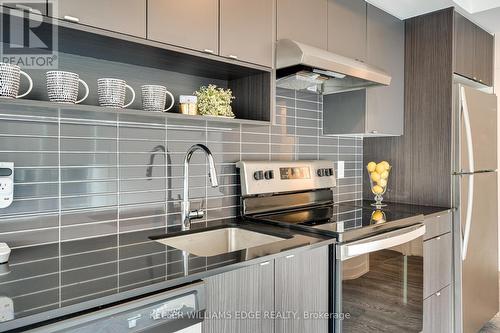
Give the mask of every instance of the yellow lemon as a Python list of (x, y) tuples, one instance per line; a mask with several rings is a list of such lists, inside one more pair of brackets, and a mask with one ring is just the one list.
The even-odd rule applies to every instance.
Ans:
[(384, 171), (380, 174), (382, 179), (387, 179), (389, 175), (389, 172), (388, 171)]
[(380, 174), (385, 171), (387, 170), (385, 165), (381, 163), (379, 163), (376, 165), (376, 169), (375, 171)]
[(377, 210), (373, 212), (372, 216), (372, 220), (377, 221), (379, 221), (383, 219), (384, 217), (384, 215), (382, 211), (378, 210)]
[(380, 185), (377, 185), (373, 186), (372, 190), (374, 194), (381, 194), (385, 191), (384, 190)]
[(388, 170), (390, 169), (390, 165), (387, 161), (383, 161), (379, 163), (383, 165), (384, 165), (385, 169)]
[(372, 173), (373, 172), (375, 171), (376, 167), (377, 164), (374, 162), (370, 162), (367, 164), (367, 168), (368, 172)]
[(387, 186), (387, 180), (382, 178), (377, 182), (378, 184), (379, 185), (384, 188)]
[(372, 172), (370, 175), (372, 181), (374, 182), (378, 182), (380, 179), (381, 178), (379, 173), (375, 172)]

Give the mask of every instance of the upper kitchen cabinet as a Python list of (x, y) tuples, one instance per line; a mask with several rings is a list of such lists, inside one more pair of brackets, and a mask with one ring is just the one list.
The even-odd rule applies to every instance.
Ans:
[(488, 86), (493, 86), (494, 50), (494, 38), (491, 34), (476, 26), (475, 29), (475, 34), (474, 41), (475, 45), (474, 52), (474, 72), (478, 81)]
[(389, 86), (372, 87), (366, 89), (336, 93), (323, 96), (323, 133), (327, 135), (353, 135), (376, 136), (398, 136), (403, 134), (404, 116), (404, 65), (405, 43), (405, 31), (404, 22), (373, 6), (367, 5), (367, 18), (366, 59), (369, 64), (380, 68), (391, 76), (391, 82)]
[(91, 26), (116, 32), (144, 38), (146, 37), (146, 0), (108, 0), (104, 1), (94, 0), (60, 0), (56, 2), (57, 8), (56, 14), (58, 18)]
[(218, 54), (219, 16), (219, 0), (148, 0), (148, 19), (147, 23), (148, 31), (148, 39), (209, 53)]
[(277, 39), (292, 39), (302, 43), (317, 47), (323, 49), (327, 49), (328, 41), (327, 37), (328, 25), (328, 5), (327, 0), (277, 0)]
[(274, 1), (266, 0), (220, 0), (220, 55), (226, 57), (240, 60), (269, 67), (273, 67), (274, 29)]
[(328, 0), (328, 42), (327, 47), (328, 51), (335, 53), (361, 61), (365, 61), (367, 53), (367, 6), (364, 0)]
[(367, 10), (367, 62), (384, 70), (390, 74), (392, 78), (390, 86), (370, 88), (366, 90), (367, 125), (366, 129), (368, 133), (390, 135), (402, 135), (404, 123), (404, 58), (405, 52), (404, 48), (405, 38), (405, 33), (404, 22), (393, 16), (369, 4)]
[(489, 86), (493, 85), (494, 39), (492, 35), (482, 29), (455, 11), (454, 16), (454, 50), (455, 64), (454, 72), (465, 77)]

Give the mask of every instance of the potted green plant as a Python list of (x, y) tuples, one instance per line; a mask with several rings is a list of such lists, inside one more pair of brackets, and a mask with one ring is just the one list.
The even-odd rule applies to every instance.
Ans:
[(236, 117), (232, 111), (231, 102), (235, 98), (232, 94), (232, 90), (218, 87), (216, 85), (210, 84), (211, 85), (199, 87), (199, 90), (194, 93), (197, 98), (197, 107), (199, 115), (214, 116), (224, 117), (231, 118)]

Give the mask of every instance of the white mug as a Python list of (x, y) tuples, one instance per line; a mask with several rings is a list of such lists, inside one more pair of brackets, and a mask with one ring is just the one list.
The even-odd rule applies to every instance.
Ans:
[[(85, 81), (79, 78), (79, 74), (65, 71), (49, 71), (46, 73), (48, 97), (50, 101), (60, 103), (79, 104), (87, 98), (89, 94), (89, 88)], [(79, 82), (85, 87), (85, 94), (81, 99), (77, 100), (79, 91)]]
[[(21, 70), (19, 66), (6, 63), (0, 62), (0, 97), (16, 98), (20, 98), (25, 96), (30, 93), (33, 87), (33, 82), (31, 78), (28, 74)], [(28, 80), (29, 86), (26, 92), (19, 95), (20, 79), (21, 74)]]
[[(132, 87), (126, 84), (126, 81), (120, 79), (110, 78), (102, 78), (97, 80), (99, 101), (100, 105), (105, 107), (124, 108), (128, 107), (134, 102), (135, 98), (135, 92)], [(126, 89), (129, 89), (132, 94), (132, 97), (129, 103), (125, 104)]]
[[(141, 85), (142, 96), (142, 100), (143, 110), (148, 111), (156, 111), (165, 112), (169, 110), (174, 106), (175, 100), (173, 94), (167, 90), (166, 86), (156, 85)], [(171, 102), (169, 106), (165, 109), (166, 99), (166, 95), (169, 95)]]

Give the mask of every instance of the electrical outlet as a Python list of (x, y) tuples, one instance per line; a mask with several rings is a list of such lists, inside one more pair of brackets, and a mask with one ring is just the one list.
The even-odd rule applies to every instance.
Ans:
[(9, 207), (13, 200), (14, 190), (14, 162), (0, 162), (0, 208), (4, 208)]
[(345, 162), (343, 161), (338, 161), (337, 164), (337, 178), (340, 179), (346, 177), (344, 176)]

